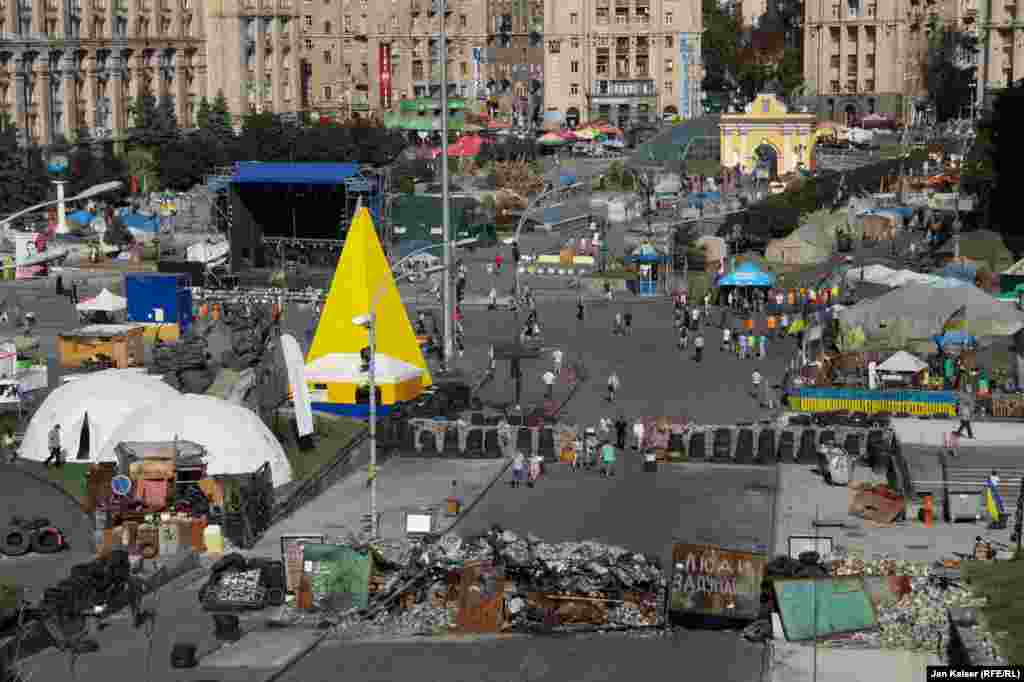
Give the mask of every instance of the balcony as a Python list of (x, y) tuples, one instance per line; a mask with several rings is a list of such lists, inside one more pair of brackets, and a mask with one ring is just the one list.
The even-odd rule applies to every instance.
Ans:
[(657, 89), (653, 80), (614, 80), (612, 81), (601, 81), (596, 84), (591, 92), (591, 97), (596, 100), (605, 99), (649, 97), (657, 96)]

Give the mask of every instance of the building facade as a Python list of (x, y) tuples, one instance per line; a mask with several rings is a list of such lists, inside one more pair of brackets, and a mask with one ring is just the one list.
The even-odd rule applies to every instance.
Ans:
[(761, 93), (740, 113), (722, 114), (720, 118), (720, 164), (732, 168), (740, 166), (745, 174), (760, 169), (770, 178), (795, 172), (802, 167), (809, 169), (812, 145), (812, 136), (816, 128), (816, 115), (808, 113), (792, 113), (782, 100), (772, 93)]
[(916, 109), (925, 99), (925, 73), (927, 61), (927, 27), (932, 17), (945, 24), (958, 22), (960, 0), (933, 2), (925, 0), (809, 0), (805, 3), (804, 77), (809, 94), (816, 98), (818, 118), (845, 122), (873, 113), (891, 114), (906, 122), (914, 121)]
[(546, 121), (573, 126), (588, 120), (605, 119), (621, 127), (649, 124), (666, 117), (692, 118), (703, 114), (700, 86), (703, 75), (700, 41), (702, 29), (701, 3), (696, 0), (566, 0), (547, 3), (544, 15), (544, 103)]
[(88, 129), (96, 139), (119, 135), (128, 125), (131, 101), (142, 93), (170, 97), (180, 122), (193, 120), (197, 99), (206, 93), (207, 71), (204, 37), (205, 20), (202, 0), (1, 0), (0, 5), (0, 111), (9, 124), (16, 125), (21, 139), (47, 145), (59, 139), (73, 140), (79, 130)]
[(978, 88), (977, 104), (982, 105), (992, 90), (1003, 88), (1024, 77), (1024, 14), (1017, 0), (958, 0), (959, 24), (963, 29), (979, 38), (979, 49), (976, 55), (965, 56), (970, 64), (977, 67), (977, 72), (984, 89)]

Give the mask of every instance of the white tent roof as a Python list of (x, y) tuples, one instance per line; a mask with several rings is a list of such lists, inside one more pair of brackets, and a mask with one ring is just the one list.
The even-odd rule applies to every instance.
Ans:
[[(362, 360), (358, 353), (332, 353), (321, 357), (306, 365), (305, 374), (307, 381), (340, 382), (354, 383), (368, 380), (368, 374), (360, 371)], [(376, 353), (375, 379), (378, 384), (399, 383), (422, 376), (423, 370), (405, 362), (383, 354)]]
[(127, 306), (127, 299), (117, 295), (104, 288), (96, 297), (84, 300), (77, 304), (77, 310), (84, 312), (117, 312), (126, 310)]
[(278, 487), (292, 481), (292, 472), (284, 450), (278, 440), (257, 415), (249, 409), (209, 396), (186, 394), (173, 399), (142, 407), (130, 414), (112, 434), (105, 444), (100, 456), (103, 461), (116, 459), (115, 446), (122, 442), (152, 442), (173, 441), (175, 437), (199, 444), (208, 451), (207, 470), (210, 475), (252, 473), (269, 461), (274, 486)]
[(93, 462), (101, 461), (99, 457), (113, 431), (133, 412), (143, 406), (164, 404), (178, 397), (179, 393), (156, 376), (148, 375), (129, 370), (110, 369), (83, 376), (52, 391), (43, 402), (30, 421), (20, 448), (19, 456), (27, 460), (44, 461), (49, 454), (48, 443), (49, 433), (55, 423), (61, 425), (61, 444), (69, 461), (74, 461), (79, 455), (83, 425), (88, 421), (89, 442), (88, 461)]
[(905, 351), (900, 350), (878, 366), (877, 369), (884, 372), (915, 373), (925, 369), (929, 366), (917, 357)]

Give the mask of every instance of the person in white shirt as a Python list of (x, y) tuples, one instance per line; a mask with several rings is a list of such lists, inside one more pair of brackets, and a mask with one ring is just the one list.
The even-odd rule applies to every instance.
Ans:
[(561, 349), (556, 348), (552, 352), (552, 357), (554, 368), (554, 372), (556, 376), (560, 376), (562, 372), (563, 363), (564, 355)]
[(762, 381), (762, 376), (756, 369), (752, 374), (752, 384), (753, 390), (752, 395), (755, 397), (759, 397), (760, 386)]
[(497, 306), (497, 298), (498, 296), (496, 288), (492, 287), (489, 293), (488, 298), (488, 310), (496, 310)]
[(633, 433), (635, 440), (635, 449), (640, 450), (642, 449), (645, 430), (644, 424), (641, 419), (637, 419), (633, 426)]
[(731, 329), (728, 327), (724, 327), (723, 331), (722, 350), (727, 352), (731, 350)]
[(553, 389), (556, 379), (556, 375), (549, 370), (542, 375), (542, 379), (545, 386), (545, 398), (548, 400), (552, 399), (553, 395)]

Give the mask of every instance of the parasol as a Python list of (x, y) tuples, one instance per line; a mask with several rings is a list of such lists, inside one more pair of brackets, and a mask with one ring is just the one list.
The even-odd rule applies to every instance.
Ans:
[(549, 146), (565, 145), (568, 141), (556, 133), (551, 132), (545, 134), (538, 139), (538, 144)]

